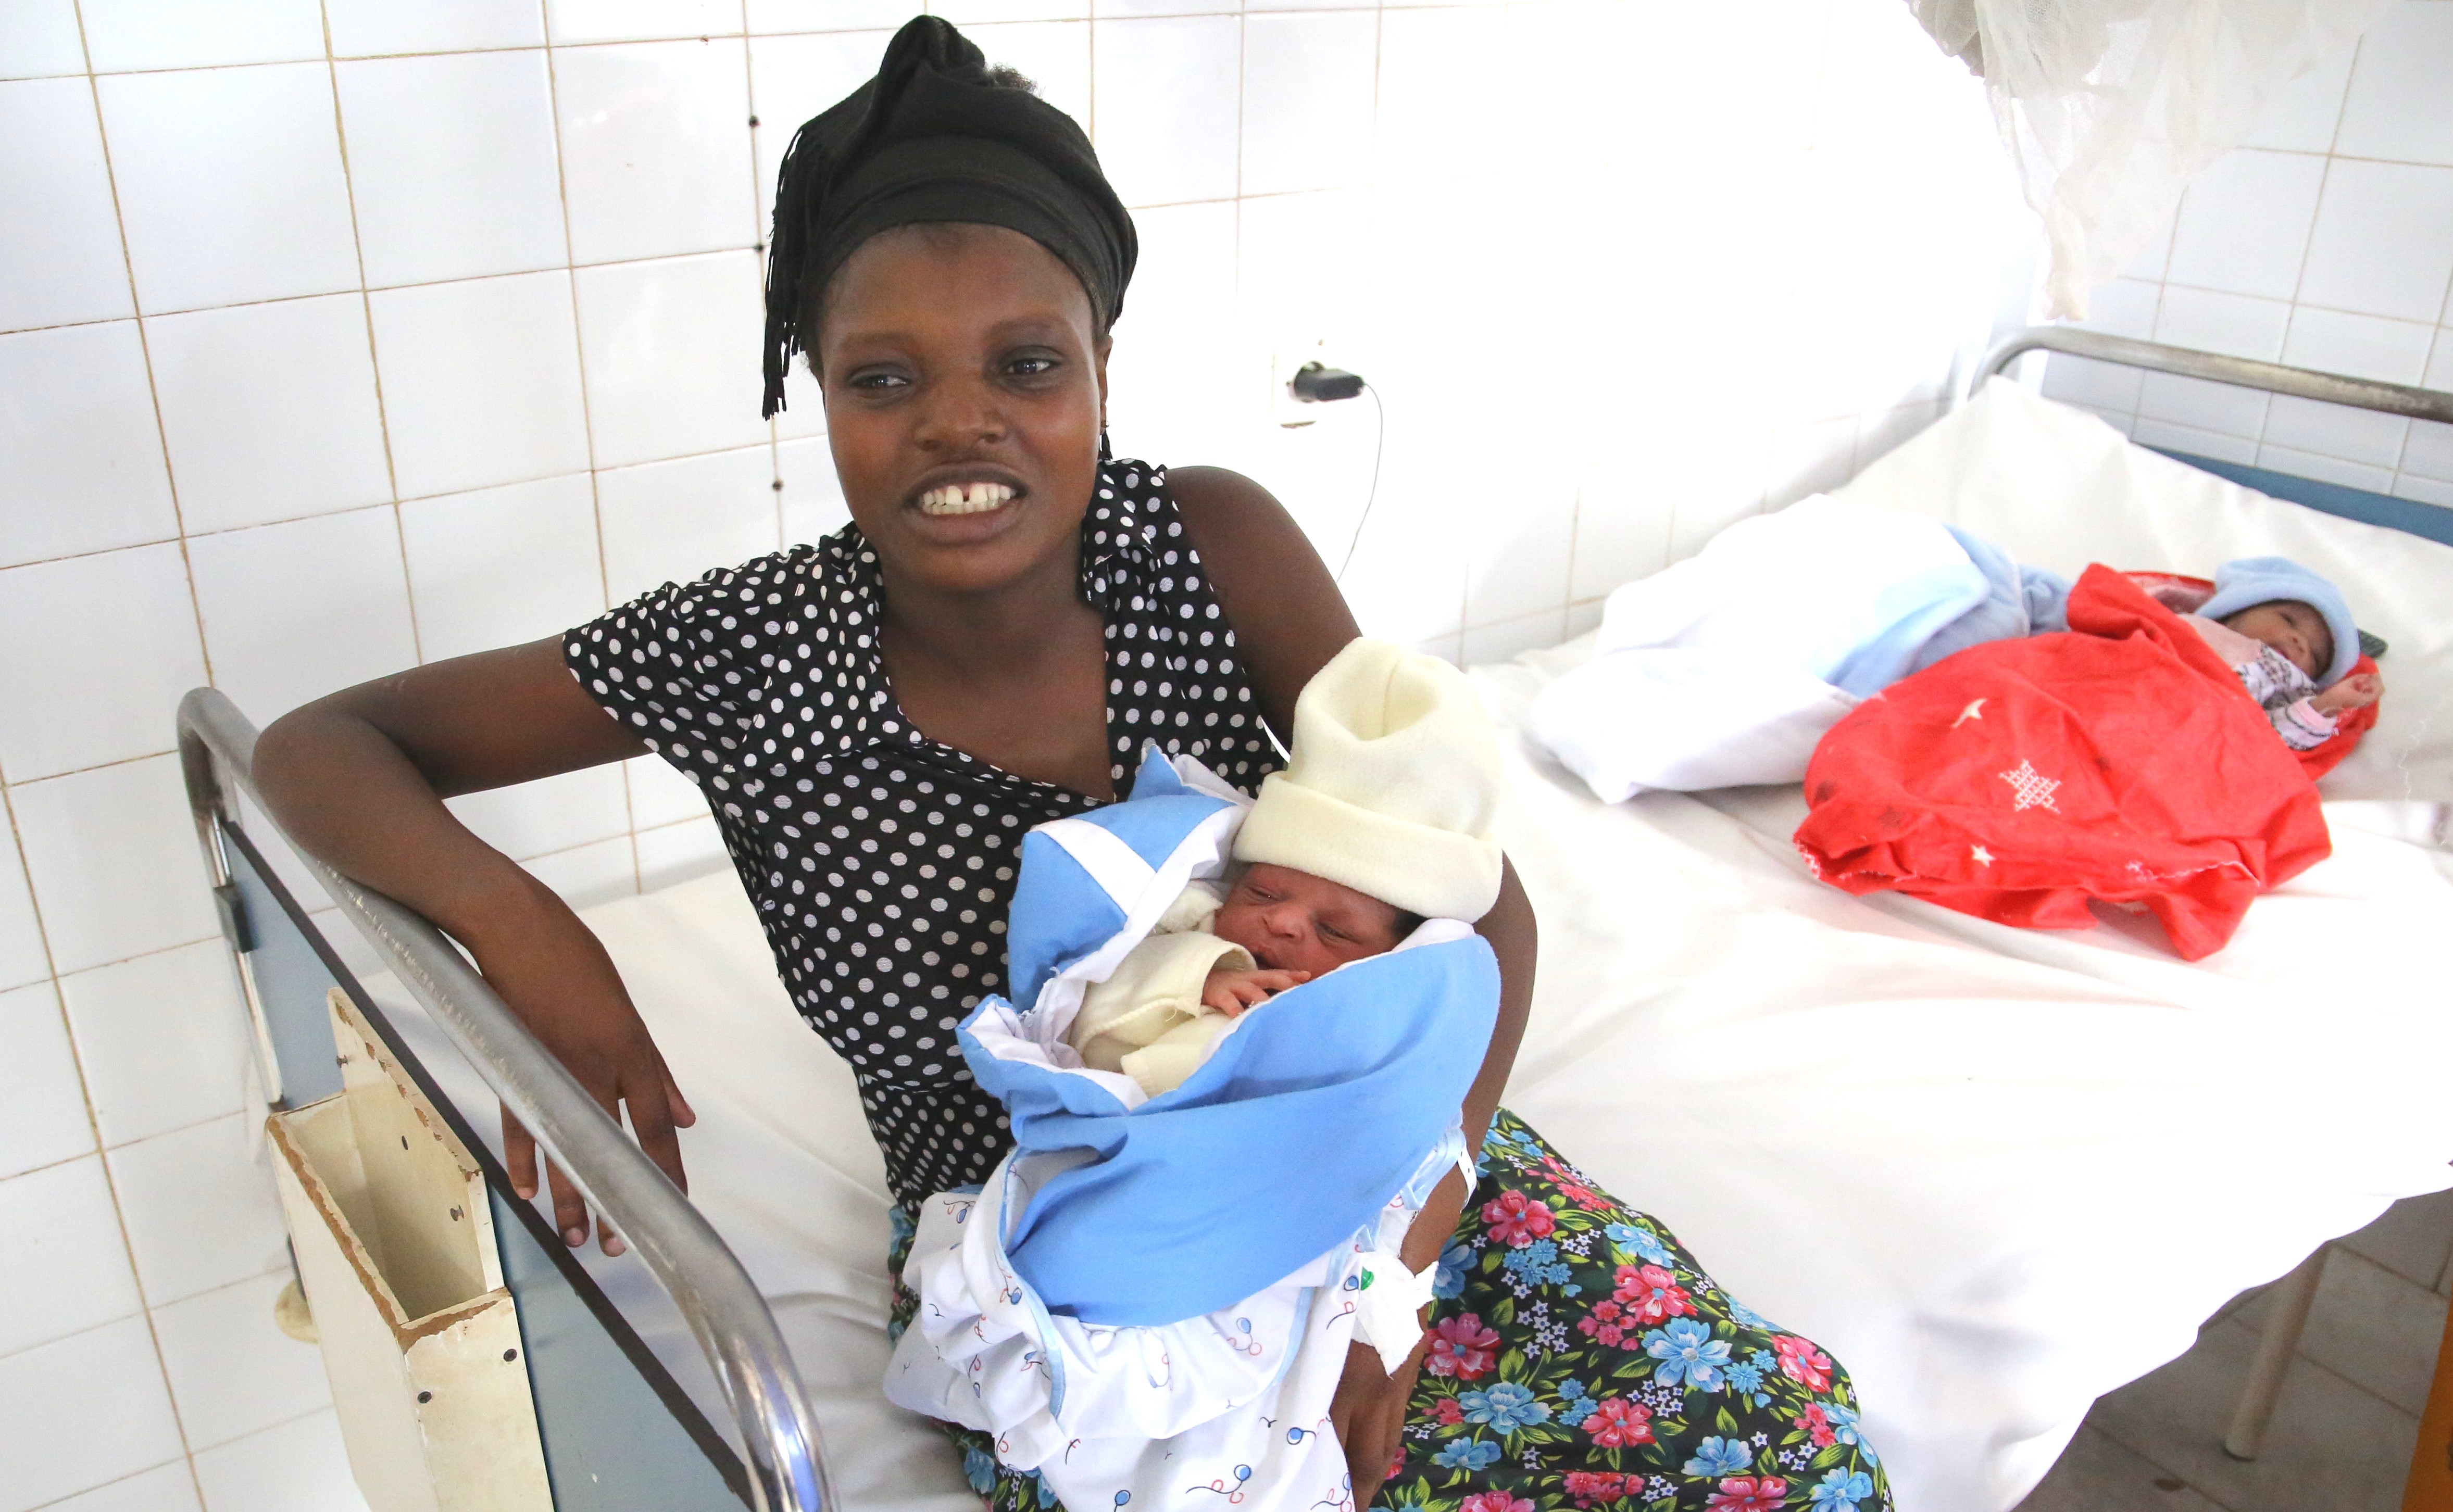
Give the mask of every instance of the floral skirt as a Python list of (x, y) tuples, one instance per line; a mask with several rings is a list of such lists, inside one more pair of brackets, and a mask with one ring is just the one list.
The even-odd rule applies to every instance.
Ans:
[[(1844, 1370), (1810, 1341), (1779, 1328), (1722, 1291), (1661, 1224), (1601, 1193), (1520, 1120), (1501, 1109), (1478, 1162), (1480, 1181), (1438, 1265), (1431, 1343), (1408, 1407), (1403, 1455), (1374, 1505), (1413, 1512), (1540, 1512), (1567, 1507), (1655, 1512), (1889, 1512), (1890, 1493), (1875, 1452), (1859, 1432), (1856, 1398)], [(1052, 1512), (1060, 1503), (1040, 1479), (1002, 1468), (986, 1434), (948, 1425), (972, 1484), (997, 1512)], [(916, 1309), (916, 1298), (896, 1282), (890, 1330), (898, 1336)], [(890, 1269), (898, 1275), (911, 1241), (908, 1223), (897, 1223)]]

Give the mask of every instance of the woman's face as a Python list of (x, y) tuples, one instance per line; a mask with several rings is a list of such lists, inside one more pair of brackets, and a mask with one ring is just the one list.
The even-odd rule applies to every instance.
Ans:
[(849, 512), (885, 565), (906, 580), (958, 593), (997, 589), (1069, 556), (1094, 485), (1106, 391), (1106, 341), (1096, 335), (1088, 297), (1069, 269), (1038, 243), (1005, 228), (962, 224), (897, 228), (870, 238), (833, 274), (816, 348), (831, 448)]

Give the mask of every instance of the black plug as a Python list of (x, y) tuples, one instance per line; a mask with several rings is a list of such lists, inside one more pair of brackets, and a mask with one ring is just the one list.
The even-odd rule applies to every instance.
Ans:
[(1289, 383), (1288, 391), (1295, 400), (1305, 403), (1332, 402), (1351, 399), (1359, 395), (1366, 384), (1361, 376), (1345, 370), (1327, 368), (1315, 360), (1299, 367)]

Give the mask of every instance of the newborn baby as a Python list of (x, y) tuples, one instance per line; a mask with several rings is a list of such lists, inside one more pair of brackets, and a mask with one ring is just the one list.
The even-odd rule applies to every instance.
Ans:
[(1230, 1022), (1254, 1005), (1346, 963), (1387, 952), (1413, 931), (1422, 918), (1354, 888), (1292, 867), (1255, 863), (1222, 895), (1211, 884), (1195, 882), (1175, 901), (1148, 938), (1127, 954), (1107, 981), (1089, 986), (1068, 1039), (1090, 1067), (1130, 1075), (1148, 1097), (1174, 1089), (1206, 1058)]
[(2218, 569), (2215, 594), (2185, 619), (2236, 673), (2288, 746), (2295, 750), (2312, 749), (2337, 733), (2340, 715), (2377, 702), (2383, 686), (2380, 674), (2351, 672), (2361, 654), (2358, 630), (2344, 599), (2330, 582), (2283, 557), (2241, 559)]
[(1177, 1087), (1202, 1063), (1238, 1017), (1266, 1000), (1341, 965), (1396, 948), (1428, 917), (1478, 918), (1495, 895), (1500, 863), (1489, 830), (1501, 783), (1495, 743), (1471, 687), (1454, 666), (1378, 642), (1358, 639), (1322, 669), (1298, 697), (1288, 766), (1269, 778), (1236, 836), (1228, 887), (1193, 882), (1105, 981), (1088, 986), (1067, 1038), (1087, 1067), (1128, 1075), (1152, 1098)]

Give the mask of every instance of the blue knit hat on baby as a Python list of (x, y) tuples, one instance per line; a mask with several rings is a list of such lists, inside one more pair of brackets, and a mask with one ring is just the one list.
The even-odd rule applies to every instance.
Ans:
[(2327, 625), (2333, 644), (2332, 661), (2315, 679), (2320, 689), (2333, 686), (2350, 672), (2361, 655), (2360, 633), (2345, 599), (2330, 582), (2285, 557), (2272, 556), (2242, 559), (2224, 564), (2217, 569), (2215, 593), (2195, 612), (2215, 621), (2261, 605), (2280, 601), (2300, 601), (2318, 610)]

